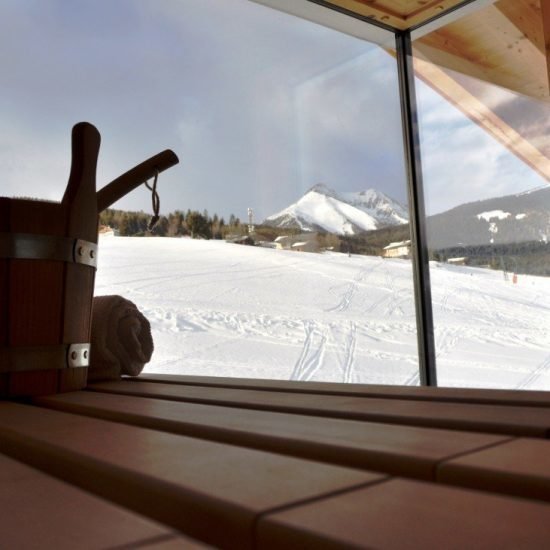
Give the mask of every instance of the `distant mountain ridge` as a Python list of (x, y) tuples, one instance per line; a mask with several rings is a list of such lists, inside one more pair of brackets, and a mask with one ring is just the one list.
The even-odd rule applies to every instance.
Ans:
[[(527, 242), (550, 242), (550, 185), (519, 193), (462, 204), (444, 212), (427, 217), (428, 243), (430, 249), (440, 249), (459, 246), (470, 246)], [(310, 189), (295, 203), (266, 219), (263, 223), (273, 227), (297, 229), (301, 231), (321, 231), (338, 235), (357, 235), (376, 230), (408, 224), (408, 213), (405, 207), (378, 190), (373, 189), (352, 193), (337, 192), (323, 184), (317, 184)], [(403, 228), (408, 236), (408, 229)]]
[(550, 185), (522, 193), (463, 204), (445, 212), (427, 217), (427, 224), (429, 249), (439, 249), (462, 245), (508, 244), (522, 242), (550, 242)]
[(322, 231), (339, 235), (354, 235), (388, 226), (399, 225), (408, 223), (408, 214), (406, 208), (398, 202), (379, 191), (372, 189), (354, 193), (339, 193), (323, 184), (317, 184), (310, 189), (295, 203), (277, 213), (266, 218), (263, 223), (267, 225), (282, 228), (293, 228), (305, 231)]

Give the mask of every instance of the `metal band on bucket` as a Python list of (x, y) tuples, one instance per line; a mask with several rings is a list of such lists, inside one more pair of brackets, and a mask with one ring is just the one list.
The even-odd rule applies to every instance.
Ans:
[(98, 247), (96, 243), (69, 237), (20, 233), (0, 233), (0, 259), (26, 259), (59, 261), (86, 265), (96, 268)]
[(90, 343), (80, 343), (78, 344), (66, 344), (46, 346), (38, 346), (10, 347), (0, 348), (0, 373), (44, 370), (89, 367)]

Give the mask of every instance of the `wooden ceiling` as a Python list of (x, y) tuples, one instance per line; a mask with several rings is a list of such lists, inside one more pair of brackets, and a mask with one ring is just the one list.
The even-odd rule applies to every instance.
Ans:
[[(540, 100), (550, 101), (550, 0), (498, 0), (462, 17), (458, 14), (455, 20), (415, 40), (414, 45), (417, 56), (442, 68), (447, 68)], [(400, 30), (404, 30), (421, 24), (462, 4), (462, 0), (328, 0), (328, 3), (381, 22)]]
[[(543, 0), (501, 0), (493, 4), (430, 33), (415, 41), (414, 45), (416, 55), (440, 67), (447, 68), (505, 88), (539, 100), (550, 101), (549, 55), (550, 23), (550, 2)], [(545, 25), (543, 13), (547, 20)]]
[(360, 15), (380, 22), (400, 30), (405, 30), (420, 24), (461, 4), (463, 0), (328, 0), (328, 3), (345, 9)]

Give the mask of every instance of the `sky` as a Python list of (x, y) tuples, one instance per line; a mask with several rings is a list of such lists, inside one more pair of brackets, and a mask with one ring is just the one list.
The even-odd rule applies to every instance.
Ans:
[[(27, 196), (60, 201), (70, 168), (70, 128), (83, 119), (94, 124), (103, 136), (98, 165), (98, 189), (128, 169), (168, 147), (180, 157), (180, 164), (159, 176), (161, 212), (195, 209), (227, 217), (232, 213), (244, 220), (249, 206), (258, 221), (286, 207), (319, 182), (344, 192), (375, 188), (403, 203), (407, 202), (396, 67), (394, 59), (376, 45), (245, 0), (2, 0), (0, 7), (0, 126), (0, 160), (3, 196)], [(427, 211), (432, 214), (472, 200), (513, 193), (544, 185), (545, 181), (420, 81), (418, 87)], [(143, 186), (117, 202), (116, 208), (151, 211), (150, 193)], [(510, 104), (515, 98), (503, 93), (495, 101)]]

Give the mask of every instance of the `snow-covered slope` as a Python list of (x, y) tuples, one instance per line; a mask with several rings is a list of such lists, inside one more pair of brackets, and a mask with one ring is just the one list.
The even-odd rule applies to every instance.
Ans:
[[(96, 295), (119, 294), (135, 302), (151, 322), (155, 346), (153, 361), (145, 367), (147, 372), (349, 382), (418, 384), (418, 359), (411, 261), (333, 253), (311, 254), (238, 245), (218, 241), (160, 238), (100, 237)], [(547, 321), (550, 315), (550, 278), (519, 275), (516, 285), (499, 271), (432, 263), (431, 274), (438, 376), (441, 385), (483, 386), (550, 390), (550, 334)]]
[(268, 218), (262, 223), (278, 227), (294, 227), (307, 231), (320, 230), (340, 235), (351, 235), (391, 225), (397, 225), (407, 223), (407, 213), (404, 207), (392, 199), (380, 192), (372, 189), (356, 193), (337, 193), (321, 183), (312, 188), (301, 198), (295, 203)]

